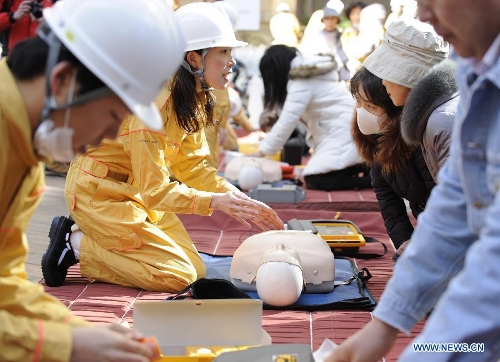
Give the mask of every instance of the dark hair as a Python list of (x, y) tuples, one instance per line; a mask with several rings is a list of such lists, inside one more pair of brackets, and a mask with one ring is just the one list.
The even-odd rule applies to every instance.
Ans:
[(353, 76), (350, 81), (350, 92), (356, 100), (360, 99), (359, 91), (360, 87), (364, 91), (366, 98), (365, 100), (370, 102), (384, 109), (391, 120), (399, 117), (402, 111), (403, 106), (395, 106), (382, 83), (382, 79), (373, 74), (364, 67), (361, 67)]
[[(173, 78), (171, 83), (173, 100), (178, 126), (187, 133), (191, 133), (198, 132), (202, 127), (213, 126), (219, 123), (214, 118), (215, 97), (211, 91), (206, 91), (200, 95), (196, 90), (196, 84), (195, 77), (187, 70), (184, 67), (180, 66)], [(198, 54), (202, 55), (202, 50), (195, 50)], [(186, 52), (185, 61), (187, 56)]]
[(353, 9), (360, 7), (358, 8), (363, 9), (366, 5), (364, 2), (360, 1), (352, 3), (350, 5), (345, 8), (344, 13), (347, 19), (350, 20), (350, 15)]
[(273, 45), (266, 50), (260, 61), (259, 67), (264, 85), (264, 106), (266, 109), (270, 109), (283, 106), (287, 95), (286, 86), (287, 88), (288, 77), (291, 66), (291, 62), (297, 55), (298, 51), (295, 47), (291, 47), (284, 45)]
[[(44, 75), (49, 51), (49, 46), (39, 36), (25, 39), (16, 44), (10, 52), (6, 62), (14, 76), (14, 77), (20, 80), (31, 80), (39, 76)], [(58, 62), (67, 61), (71, 63), (77, 70), (77, 83), (81, 86), (77, 94), (82, 94), (105, 86), (103, 82), (98, 78), (86, 67), (62, 44)]]
[(351, 133), (353, 134), (357, 149), (371, 153), (363, 157), (371, 163), (375, 163), (380, 165), (382, 174), (386, 176), (402, 172), (408, 161), (419, 147), (406, 144), (402, 137), (400, 129), (400, 120), (403, 107), (394, 105), (385, 88), (382, 83), (382, 79), (376, 76), (364, 67), (361, 67), (350, 80), (350, 90), (355, 99), (360, 99), (359, 89), (363, 89), (365, 96), (365, 100), (383, 108), (387, 113), (388, 117), (388, 121), (380, 135), (363, 135), (360, 130), (355, 117), (351, 125)]

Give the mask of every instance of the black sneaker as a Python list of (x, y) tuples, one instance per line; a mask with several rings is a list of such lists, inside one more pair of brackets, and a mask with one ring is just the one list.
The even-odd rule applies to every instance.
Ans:
[(45, 284), (50, 287), (56, 287), (60, 286), (64, 283), (69, 267), (77, 263), (74, 252), (69, 241), (71, 233), (71, 227), (74, 223), (74, 221), (63, 216), (58, 216), (53, 219), (49, 233), (50, 243), (45, 253), (42, 258), (42, 272), (45, 280)]

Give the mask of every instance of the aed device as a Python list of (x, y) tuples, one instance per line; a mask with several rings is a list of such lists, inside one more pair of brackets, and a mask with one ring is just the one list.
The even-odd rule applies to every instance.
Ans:
[(366, 240), (357, 226), (352, 222), (348, 220), (337, 219), (325, 220), (300, 220), (295, 218), (287, 221), (288, 230), (297, 230), (308, 231), (319, 236), (327, 242), (327, 243), (334, 252), (351, 253), (357, 253), (360, 247), (366, 246)]

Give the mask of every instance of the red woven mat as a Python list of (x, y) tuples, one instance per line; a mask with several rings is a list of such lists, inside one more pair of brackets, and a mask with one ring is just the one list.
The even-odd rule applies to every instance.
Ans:
[[(62, 287), (54, 288), (45, 287), (47, 291), (61, 300), (77, 315), (96, 323), (114, 323), (127, 322), (133, 326), (132, 311), (134, 303), (138, 300), (164, 300), (168, 293), (148, 292), (140, 289), (128, 288), (92, 281), (80, 276), (79, 265), (70, 268), (66, 282)], [(322, 311), (318, 312), (276, 311), (264, 310), (263, 315), (263, 326), (273, 339), (273, 343), (308, 343), (314, 349), (318, 348), (324, 339), (329, 338), (338, 344), (354, 333), (371, 319), (371, 313), (364, 311)], [(388, 245), (389, 251), (383, 258), (368, 260), (355, 260), (359, 268), (365, 267), (369, 269), (373, 276), (368, 285), (373, 295), (378, 299), (392, 273), (393, 267), (392, 256), (394, 249), (387, 236), (380, 213), (376, 211), (346, 211), (339, 209), (324, 210), (281, 207), (276, 209), (281, 218), (285, 221), (292, 218), (311, 219), (333, 218), (337, 217), (350, 220), (357, 224), (364, 234), (378, 239)], [(231, 255), (241, 242), (251, 235), (257, 233), (257, 229), (246, 230), (241, 224), (221, 212), (216, 212), (210, 217), (203, 217), (192, 215), (179, 215), (200, 251), (220, 255)], [(394, 361), (415, 335), (422, 330), (423, 322), (415, 327), (411, 337), (400, 334), (398, 341), (389, 355), (385, 357), (385, 361)], [(369, 245), (363, 249), (367, 252), (380, 252), (378, 245)]]

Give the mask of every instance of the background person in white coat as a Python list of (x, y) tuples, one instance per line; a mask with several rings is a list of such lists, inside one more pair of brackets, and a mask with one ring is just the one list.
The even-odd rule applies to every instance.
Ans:
[(299, 53), (296, 48), (279, 45), (269, 47), (260, 61), (260, 67), (265, 89), (264, 103), (266, 109), (276, 109), (279, 117), (269, 133), (261, 142), (256, 156), (272, 155), (281, 149), (295, 129), (300, 125), (306, 132), (306, 144), (314, 150), (303, 172), (304, 179), (308, 189), (329, 190), (364, 188), (370, 188), (370, 177), (366, 167), (360, 164), (361, 160), (353, 141), (350, 131), (350, 123), (355, 106), (354, 101), (347, 89), (339, 80), (336, 62), (332, 56), (310, 56)]

